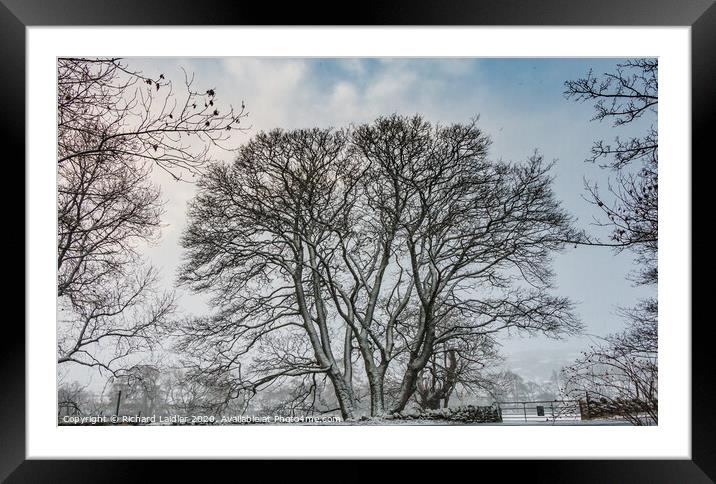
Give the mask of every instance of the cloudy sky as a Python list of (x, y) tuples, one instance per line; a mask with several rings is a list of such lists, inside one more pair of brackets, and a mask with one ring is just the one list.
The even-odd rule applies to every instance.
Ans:
[[(249, 114), (246, 124), (252, 129), (235, 135), (232, 144), (238, 146), (258, 131), (276, 128), (329, 127), (371, 121), (380, 115), (394, 113), (409, 115), (418, 113), (437, 123), (463, 122), (479, 115), (479, 126), (492, 137), (491, 157), (523, 161), (537, 149), (549, 160), (555, 160), (555, 192), (582, 227), (588, 227), (597, 211), (583, 199), (585, 177), (607, 187), (606, 173), (585, 161), (593, 140), (641, 133), (645, 123), (619, 128), (593, 121), (593, 105), (576, 103), (563, 97), (564, 81), (582, 76), (592, 69), (598, 74), (613, 70), (619, 59), (415, 59), (241, 58), (161, 59), (127, 58), (128, 66), (156, 79), (160, 73), (180, 84), (183, 78), (182, 68), (195, 74), (195, 89), (215, 88), (219, 105), (245, 103)], [(629, 254), (616, 255), (608, 249), (584, 247), (569, 250), (555, 259), (558, 292), (578, 302), (578, 312), (591, 335), (605, 335), (623, 327), (615, 312), (617, 306), (632, 305), (647, 290), (633, 287), (625, 277), (633, 268)], [(161, 241), (146, 250), (147, 258), (161, 270), (164, 285), (173, 285), (182, 252), (177, 242), (185, 223), (185, 209), (195, 190), (191, 183), (174, 182), (158, 171), (154, 176), (162, 188), (166, 209)], [(545, 379), (589, 344), (589, 336), (554, 342), (545, 338), (503, 340), (508, 365), (527, 378)], [(204, 297), (178, 291), (180, 310), (197, 315), (207, 311)], [(213, 158), (231, 161), (232, 152), (213, 151)]]

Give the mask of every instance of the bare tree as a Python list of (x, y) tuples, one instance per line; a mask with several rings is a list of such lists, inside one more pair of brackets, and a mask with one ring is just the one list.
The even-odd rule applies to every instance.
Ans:
[[(195, 368), (210, 378), (221, 378), (223, 374), (232, 374), (236, 383), (232, 397), (236, 398), (242, 390), (254, 392), (276, 380), (321, 373), (327, 375), (333, 385), (343, 416), (348, 419), (356, 417), (348, 351), (344, 357), (336, 356), (335, 338), (319, 275), (315, 247), (334, 235), (348, 216), (356, 185), (354, 161), (346, 155), (346, 133), (315, 129), (290, 132), (275, 131), (259, 134), (240, 150), (239, 157), (232, 166), (212, 165), (198, 183), (199, 193), (190, 206), (188, 227), (181, 242), (187, 250), (187, 261), (181, 273), (180, 281), (214, 294), (213, 302), (222, 309), (214, 317), (191, 321), (182, 328), (185, 336), (180, 350), (192, 354), (204, 354), (206, 365)], [(248, 368), (243, 364), (256, 352), (263, 353)], [(350, 331), (343, 335), (350, 343)]]
[(159, 336), (165, 332), (168, 319), (174, 308), (173, 295), (168, 292), (160, 293), (154, 289), (155, 277), (154, 270), (150, 268), (142, 272), (122, 274), (122, 278), (87, 287), (87, 295), (59, 299), (57, 358), (58, 364), (73, 363), (108, 371), (112, 374), (125, 371), (132, 366), (131, 356), (141, 351), (153, 349)]
[(155, 289), (156, 273), (151, 267), (144, 268), (136, 249), (139, 244), (153, 241), (158, 233), (161, 210), (158, 189), (148, 181), (149, 172), (146, 166), (137, 166), (130, 161), (97, 156), (71, 158), (59, 166), (58, 181), (58, 364), (75, 363), (113, 372), (120, 370), (130, 355), (142, 349), (150, 349), (173, 308), (173, 295), (168, 292), (160, 293)]
[(630, 319), (630, 324), (624, 332), (608, 336), (584, 352), (583, 356), (563, 370), (564, 388), (567, 394), (576, 398), (584, 398), (587, 393), (607, 415), (621, 415), (634, 425), (646, 425), (658, 423), (658, 340), (656, 307), (640, 307), (625, 315)]
[(58, 274), (58, 297), (66, 297), (78, 303), (104, 281), (120, 276), (126, 268), (135, 266), (137, 261), (136, 246), (140, 243), (154, 240), (158, 233), (162, 210), (159, 189), (149, 181), (149, 170), (147, 166), (138, 165), (126, 160), (93, 156), (71, 159), (60, 166), (58, 176), (58, 244), (57, 262)]
[[(209, 377), (231, 374), (237, 392), (256, 391), (279, 379), (325, 375), (332, 384), (343, 418), (356, 418), (358, 398), (354, 388), (354, 371), (362, 370), (370, 390), (370, 415), (383, 415), (386, 410), (385, 378), (389, 370), (401, 374), (400, 391), (392, 403), (399, 411), (416, 391), (417, 378), (439, 345), (482, 336), (510, 328), (556, 335), (580, 329), (567, 300), (550, 296), (549, 253), (562, 247), (570, 235), (569, 218), (561, 211), (549, 188), (548, 166), (536, 157), (524, 165), (487, 161), (487, 139), (474, 124), (434, 127), (420, 118), (390, 117), (347, 131), (318, 129), (261, 133), (241, 149), (234, 165), (213, 165), (199, 182), (200, 192), (189, 208), (190, 223), (182, 242), (188, 254), (179, 280), (197, 290), (211, 292), (219, 310), (214, 316), (185, 322), (181, 350), (204, 357), (195, 366)], [(446, 324), (456, 314), (462, 314), (465, 324)]]
[(118, 399), (121, 390), (120, 414), (151, 417), (155, 414), (156, 408), (160, 405), (163, 398), (161, 384), (161, 374), (160, 369), (153, 365), (139, 364), (132, 367), (119, 376), (111, 377), (108, 383), (111, 389), (110, 398)]
[(156, 80), (131, 70), (120, 59), (59, 58), (58, 63), (58, 249), (57, 253), (58, 337), (58, 362), (82, 364), (115, 374), (132, 367), (130, 356), (144, 350), (151, 350), (173, 308), (173, 295), (156, 291), (156, 272), (144, 263), (136, 250), (140, 245), (154, 242), (159, 234), (162, 207), (159, 190), (150, 180), (152, 167), (159, 166), (180, 180), (184, 171), (195, 171), (204, 163), (210, 146), (222, 146), (244, 115), (243, 107), (237, 114), (233, 109), (219, 110), (214, 89), (200, 93), (192, 89), (192, 79), (185, 79), (186, 92), (183, 97), (177, 97), (169, 80), (162, 73)]
[(502, 373), (499, 369), (502, 359), (498, 353), (494, 339), (486, 335), (480, 337), (474, 337), (464, 340), (454, 340), (448, 346), (444, 343), (437, 346), (434, 350), (429, 362), (419, 375), (415, 395), (417, 402), (422, 409), (437, 409), (441, 407), (448, 408), (451, 397), (456, 393), (469, 392), (474, 395), (483, 394), (493, 394), (495, 389), (499, 387)]
[(86, 386), (80, 385), (77, 381), (70, 384), (64, 384), (58, 387), (58, 417), (68, 416), (83, 415), (91, 414), (93, 396), (87, 391)]
[[(595, 223), (611, 229), (610, 241), (605, 243), (595, 240), (586, 242), (614, 247), (618, 251), (629, 250), (634, 254), (637, 267), (634, 280), (637, 285), (655, 286), (658, 282), (658, 135), (656, 124), (658, 101), (658, 59), (637, 59), (617, 65), (616, 72), (597, 77), (590, 71), (586, 77), (566, 83), (566, 96), (581, 101), (594, 101), (596, 114), (594, 120), (611, 120), (615, 128), (643, 119), (654, 118), (651, 126), (642, 137), (633, 137), (625, 140), (617, 138), (612, 145), (601, 141), (595, 142), (589, 161), (607, 160), (603, 167), (614, 172), (614, 176), (609, 184), (607, 197), (601, 192), (596, 184), (587, 183), (588, 199), (602, 210), (604, 217)], [(622, 311), (628, 327), (623, 334), (609, 336), (566, 370), (576, 388), (589, 388), (590, 392), (606, 399), (640, 399), (651, 419), (656, 422), (656, 401), (657, 347), (656, 343), (658, 303), (654, 296), (641, 301), (634, 307)], [(622, 405), (624, 412), (633, 423), (641, 423), (637, 418)], [(588, 382), (590, 376), (595, 380)]]

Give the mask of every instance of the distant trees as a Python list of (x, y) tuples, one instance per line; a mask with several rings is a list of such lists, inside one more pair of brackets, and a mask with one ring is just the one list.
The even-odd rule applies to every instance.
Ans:
[(120, 414), (149, 416), (154, 415), (164, 400), (163, 390), (161, 386), (161, 374), (160, 369), (153, 365), (139, 364), (128, 369), (119, 376), (110, 378), (110, 401), (116, 404), (118, 398)]
[(527, 380), (521, 376), (508, 370), (501, 373), (496, 381), (499, 383), (495, 385), (494, 396), (497, 401), (515, 401), (519, 402), (532, 401), (548, 401), (555, 400), (562, 396), (559, 386), (556, 381), (557, 375), (553, 374), (551, 380), (544, 382), (536, 382), (532, 380)]
[(93, 397), (85, 388), (77, 382), (69, 384), (63, 384), (58, 387), (58, 392), (57, 396), (58, 404), (58, 417), (68, 416), (81, 415), (96, 409)]
[(223, 143), (244, 114), (230, 109), (219, 111), (213, 88), (201, 93), (191, 90), (191, 80), (186, 80), (184, 97), (177, 97), (169, 80), (162, 73), (156, 80), (131, 70), (120, 59), (59, 58), (58, 63), (58, 232), (57, 236), (58, 364), (75, 363), (115, 373), (131, 367), (128, 357), (140, 350), (151, 349), (154, 341), (162, 331), (173, 309), (173, 294), (156, 290), (156, 271), (144, 263), (136, 250), (138, 246), (155, 240), (159, 232), (162, 209), (159, 188), (150, 181), (152, 166), (159, 166), (180, 180), (186, 170), (195, 170), (204, 162), (208, 147)]
[[(596, 77), (591, 71), (583, 78), (573, 81), (567, 81), (565, 95), (576, 100), (594, 102), (596, 120), (611, 120), (614, 126), (618, 127), (643, 119), (652, 119), (652, 123), (643, 136), (626, 139), (616, 138), (615, 143), (595, 142), (589, 161), (605, 160), (604, 168), (615, 172), (606, 196), (595, 184), (587, 184), (589, 199), (600, 209), (605, 217), (597, 222), (611, 230), (610, 241), (603, 242), (593, 238), (590, 243), (614, 247), (617, 251), (628, 250), (634, 254), (638, 269), (634, 274), (635, 284), (653, 286), (658, 283), (658, 135), (656, 124), (658, 101), (658, 59), (637, 59), (618, 64), (615, 72)], [(658, 303), (654, 296), (639, 302), (635, 307), (621, 310), (628, 326), (623, 333), (609, 336), (589, 350), (571, 366), (564, 370), (572, 392), (587, 389), (593, 394), (620, 402), (635, 399), (643, 402), (652, 421), (657, 422), (657, 351)], [(643, 421), (627, 416), (635, 423)]]
[(419, 406), (424, 409), (448, 408), (452, 395), (468, 392), (474, 395), (482, 394), (494, 396), (498, 392), (502, 382), (503, 372), (499, 370), (502, 359), (497, 352), (496, 343), (487, 334), (447, 346), (439, 344), (435, 349), (428, 363), (419, 375), (416, 387), (415, 398)]
[[(472, 123), (436, 127), (419, 117), (391, 116), (349, 130), (316, 129), (260, 133), (242, 148), (233, 165), (213, 164), (198, 183), (199, 193), (189, 208), (189, 225), (181, 240), (187, 255), (179, 280), (197, 290), (211, 293), (218, 312), (210, 317), (183, 321), (180, 351), (203, 357), (194, 362), (193, 373), (228, 382), (230, 398), (260, 390), (277, 381), (318, 377), (330, 381), (343, 418), (357, 417), (356, 371), (360, 371), (368, 384), (371, 416), (403, 409), (418, 389), (419, 376), (442, 355), (455, 355), (489, 335), (511, 328), (517, 331), (558, 335), (580, 330), (569, 300), (551, 295), (550, 255), (574, 237), (570, 221), (551, 191), (550, 165), (536, 155), (522, 164), (488, 161), (489, 139)], [(398, 380), (394, 390), (385, 389), (386, 374)]]
[(233, 409), (227, 406), (225, 402), (226, 394), (223, 388), (212, 386), (193, 378), (182, 369), (173, 369), (169, 370), (165, 368), (160, 378), (163, 400), (163, 410), (165, 414), (185, 416), (198, 415), (214, 415), (222, 411), (232, 411)]

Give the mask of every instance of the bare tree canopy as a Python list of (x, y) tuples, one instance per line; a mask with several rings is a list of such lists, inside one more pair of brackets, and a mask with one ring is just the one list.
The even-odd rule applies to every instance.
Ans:
[(210, 148), (214, 146), (226, 148), (232, 130), (240, 129), (241, 120), (247, 116), (243, 103), (237, 112), (232, 106), (220, 108), (215, 88), (195, 89), (193, 77), (184, 71), (183, 93), (175, 92), (173, 82), (162, 74), (154, 79), (130, 68), (118, 58), (58, 58), (58, 164), (80, 157), (99, 155), (127, 160), (149, 160), (179, 178), (183, 169), (193, 173), (207, 161)]
[(626, 62), (617, 66), (616, 72), (597, 77), (590, 71), (586, 77), (573, 81), (567, 81), (565, 95), (579, 101), (594, 101), (595, 120), (609, 120), (617, 127), (642, 119), (652, 118), (653, 122), (644, 136), (626, 139), (616, 138), (612, 145), (600, 140), (594, 143), (589, 161), (606, 160), (603, 166), (616, 174), (608, 187), (608, 195), (604, 195), (596, 184), (587, 183), (588, 199), (601, 210), (604, 216), (597, 224), (612, 229), (608, 244), (619, 250), (628, 249), (636, 254), (639, 267), (637, 282), (644, 284), (655, 284), (658, 277), (657, 261), (658, 241), (658, 134), (656, 124), (656, 116), (658, 104), (658, 61), (654, 59), (640, 59)]
[(232, 108), (219, 110), (213, 88), (201, 93), (193, 91), (191, 79), (185, 79), (186, 93), (180, 98), (174, 93), (172, 82), (162, 74), (155, 80), (131, 70), (119, 59), (59, 58), (58, 63), (58, 233), (57, 237), (58, 353), (58, 362), (96, 367), (114, 374), (131, 367), (130, 356), (144, 350), (151, 350), (166, 328), (166, 323), (174, 308), (173, 294), (156, 290), (157, 271), (145, 264), (137, 248), (158, 239), (162, 211), (160, 189), (150, 179), (152, 167), (158, 166), (180, 179), (184, 170), (194, 171), (206, 161), (207, 150), (212, 146), (221, 146), (244, 115), (243, 107), (237, 114)]
[[(364, 379), (369, 385), (371, 416), (401, 410), (416, 392), (419, 376), (436, 353), (508, 329), (557, 336), (581, 330), (568, 299), (551, 295), (553, 277), (549, 255), (564, 248), (564, 241), (575, 237), (569, 216), (562, 210), (551, 189), (550, 166), (537, 154), (522, 164), (488, 160), (489, 140), (474, 122), (437, 127), (417, 116), (410, 118), (393, 115), (352, 129), (277, 130), (259, 134), (243, 147), (233, 165), (212, 164), (198, 183), (199, 192), (189, 209), (189, 224), (181, 241), (187, 253), (179, 282), (212, 294), (218, 311), (211, 317), (183, 321), (181, 352), (202, 357), (192, 362), (194, 375), (230, 383), (230, 398), (260, 390), (276, 381), (317, 376), (330, 380), (343, 418), (356, 418), (359, 398), (355, 383)], [(391, 391), (385, 388), (386, 375), (399, 382)]]

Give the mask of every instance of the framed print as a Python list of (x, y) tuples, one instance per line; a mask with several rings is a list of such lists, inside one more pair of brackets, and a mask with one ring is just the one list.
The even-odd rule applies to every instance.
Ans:
[(2, 0), (3, 93), (25, 92), (4, 100), (4, 137), (26, 162), (25, 326), (12, 325), (3, 358), (2, 475), (12, 482), (129, 477), (134, 467), (124, 459), (174, 461), (185, 459), (403, 459), (417, 478), (420, 460), (477, 459), (499, 471), (507, 459), (518, 460), (524, 473), (552, 482), (711, 482), (714, 474), (711, 364), (705, 323), (691, 316), (692, 158), (705, 158), (707, 121), (713, 117), (715, 7), (708, 0), (668, 6), (639, 1), (616, 4), (485, 2), (363, 8), (348, 20), (316, 17), (293, 5), (274, 13), (254, 5), (243, 11), (217, 4), (200, 11), (187, 2), (124, 2), (119, 9), (77, 0), (47, 4)]

